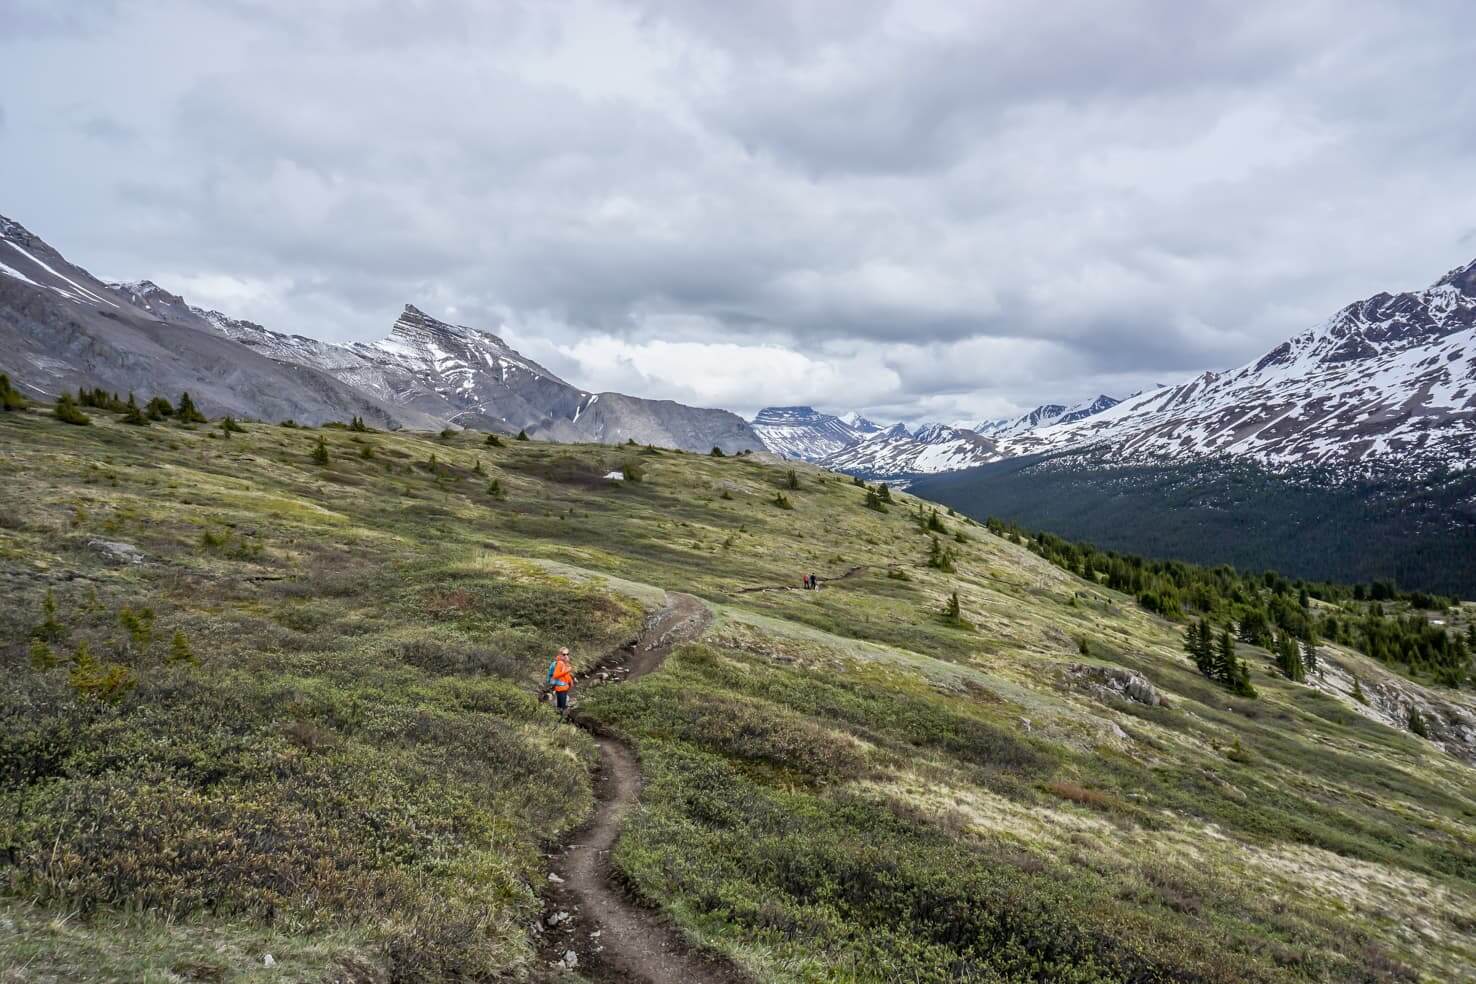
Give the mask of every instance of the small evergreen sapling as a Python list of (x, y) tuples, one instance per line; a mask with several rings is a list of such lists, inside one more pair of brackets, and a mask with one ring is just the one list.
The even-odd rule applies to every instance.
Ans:
[(1351, 695), (1353, 699), (1362, 704), (1367, 705), (1369, 701), (1361, 685), (1360, 679), (1354, 675), (1353, 680), (1353, 685)]
[(177, 629), (172, 636), (167, 662), (176, 665), (198, 665), (198, 660), (191, 648), (184, 632)]
[(43, 621), (31, 630), (31, 638), (46, 642), (59, 642), (65, 635), (65, 630), (57, 618), (58, 607), (52, 590), (48, 588), (43, 598)]
[(176, 412), (177, 419), (183, 424), (194, 424), (207, 422), (206, 417), (198, 409), (187, 391), (181, 395)]
[(10, 378), (6, 374), (0, 373), (0, 412), (24, 410), (28, 403), (20, 392), (13, 388)]
[(790, 490), (798, 490), (800, 487), (800, 482), (797, 474), (795, 470), (791, 469), (787, 471), (786, 482), (786, 487)]
[(485, 444), (490, 447), (504, 447), (503, 443), (499, 436), (495, 433), (489, 433), (485, 441)]
[(175, 411), (173, 406), (166, 398), (159, 396), (153, 396), (144, 408), (145, 416), (151, 421), (160, 421), (174, 415)]
[(889, 510), (881, 497), (875, 490), (868, 489), (865, 498), (865, 508), (884, 513)]
[(29, 650), (30, 663), (33, 669), (42, 672), (52, 669), (58, 665), (59, 659), (47, 643), (39, 639), (34, 639), (31, 644)]
[(61, 422), (76, 425), (87, 425), (91, 423), (91, 418), (81, 410), (71, 395), (64, 392), (58, 399), (53, 412), (54, 417)]
[(529, 441), (530, 438), (525, 429), (521, 429), (516, 437), (516, 440), (521, 441)]
[(506, 493), (504, 488), (499, 479), (494, 478), (489, 484), (487, 488), (487, 494), (491, 497), (498, 500), (502, 500), (506, 498)]
[(721, 448), (717, 446), (713, 446), (709, 456), (717, 458), (725, 457), (725, 454)]
[(317, 441), (312, 452), (312, 459), (315, 464), (320, 466), (327, 467), (330, 461), (329, 452), (324, 438), (320, 436)]

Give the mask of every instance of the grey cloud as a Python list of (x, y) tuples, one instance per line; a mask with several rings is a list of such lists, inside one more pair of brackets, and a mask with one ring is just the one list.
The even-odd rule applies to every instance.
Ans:
[[(381, 334), (403, 301), (530, 334), (560, 372), (580, 367), (565, 351), (583, 337), (781, 345), (834, 366), (858, 359), (877, 371), (857, 398), (904, 418), (1113, 391), (1247, 361), (1355, 299), (1380, 289), (1420, 286), (1468, 256), (1476, 208), (1463, 194), (1476, 154), (1467, 120), (1476, 109), (1468, 71), (1476, 43), (1455, 0), (1394, 7), (1369, 0), (1190, 4), (1135, 0), (1111, 8), (1082, 0), (1027, 10), (1016, 3), (609, 0), (580, 5), (429, 0), (411, 5), (235, 0), (159, 3), (8, 4), (0, 14), (5, 186), (29, 189), (27, 225), (75, 234), (122, 276), (230, 277), (246, 315), (278, 329), (345, 339)], [(79, 106), (91, 115), (65, 132), (48, 124)]]

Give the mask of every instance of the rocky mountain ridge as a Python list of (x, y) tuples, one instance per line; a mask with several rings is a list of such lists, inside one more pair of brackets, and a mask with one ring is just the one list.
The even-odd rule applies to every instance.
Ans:
[(338, 344), (281, 332), (197, 306), (147, 280), (105, 285), (14, 221), (0, 217), (0, 340), (7, 341), (0, 368), (38, 395), (83, 386), (145, 394), (190, 391), (205, 412), (271, 420), (290, 418), (309, 424), (360, 416), (377, 426), (437, 429), (449, 425), (529, 434), (556, 441), (626, 441), (704, 451), (716, 446), (730, 452), (764, 447), (749, 425), (733, 413), (617, 394), (585, 392), (525, 357), (492, 332), (443, 322), (408, 304), (383, 340)]
[(1250, 459), (1274, 468), (1315, 467), (1349, 471), (1401, 470), (1408, 473), (1467, 468), (1476, 457), (1476, 263), (1454, 269), (1426, 289), (1396, 294), (1382, 293), (1346, 306), (1324, 323), (1281, 344), (1254, 361), (1225, 372), (1207, 372), (1185, 382), (1148, 392), (1085, 420), (1048, 426), (1002, 443), (1005, 454), (1018, 455), (1094, 447), (1116, 462), (1176, 461), (1211, 455)]

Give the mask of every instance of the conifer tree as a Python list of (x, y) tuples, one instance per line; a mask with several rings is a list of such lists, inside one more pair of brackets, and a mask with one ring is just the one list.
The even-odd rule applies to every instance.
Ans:
[(328, 466), (330, 461), (328, 448), (324, 438), (320, 435), (312, 453), (312, 459), (314, 463), (320, 466)]
[(205, 423), (207, 418), (198, 409), (187, 391), (181, 395), (176, 412), (177, 419), (186, 424)]
[(1227, 628), (1222, 633), (1220, 640), (1219, 661), (1225, 668), (1225, 681), (1236, 694), (1243, 697), (1254, 698), (1257, 694), (1251, 683), (1248, 665), (1237, 657), (1235, 650), (1235, 642)]
[(494, 478), (489, 484), (487, 490), (487, 494), (493, 498), (500, 500), (506, 497), (505, 491), (499, 479)]
[(890, 503), (893, 501), (889, 486), (885, 483), (879, 483), (877, 490), (878, 495), (884, 503)]
[(359, 457), (364, 460), (372, 460), (374, 457), (374, 449), (372, 444), (366, 442), (360, 446)]
[(74, 425), (87, 425), (91, 423), (91, 418), (82, 411), (70, 394), (64, 393), (59, 397), (52, 414), (57, 420)]
[(853, 477), (853, 485), (860, 487), (865, 487), (865, 482), (858, 474)]
[(245, 432), (245, 428), (235, 421), (233, 417), (228, 414), (221, 421), (219, 425), (220, 430), (228, 436), (234, 433), (240, 433)]
[(724, 457), (726, 456), (722, 449), (715, 445), (710, 452), (710, 457)]
[(1284, 676), (1295, 682), (1301, 682), (1305, 680), (1306, 672), (1299, 645), (1288, 633), (1283, 633), (1278, 640), (1276, 654), (1278, 667)]
[(1360, 679), (1355, 675), (1353, 678), (1353, 685), (1351, 695), (1355, 700), (1362, 704), (1368, 704), (1368, 700), (1366, 695), (1362, 688)]
[(502, 447), (503, 443), (500, 438), (496, 433), (489, 433), (485, 441), (485, 445), (492, 447)]
[(29, 651), (30, 661), (32, 668), (42, 672), (54, 668), (59, 662), (58, 658), (47, 643), (39, 639), (34, 639), (31, 644)]
[(123, 420), (123, 423), (135, 426), (149, 426), (149, 420), (134, 401), (133, 394), (130, 393), (129, 399)]
[(144, 409), (145, 414), (150, 421), (158, 421), (174, 415), (174, 408), (166, 398), (156, 395), (149, 400)]
[(791, 469), (787, 471), (786, 482), (787, 489), (794, 490), (800, 489), (800, 482), (795, 470)]
[(0, 412), (21, 410), (26, 407), (27, 402), (20, 392), (13, 388), (9, 376), (0, 372)]
[(185, 632), (177, 629), (172, 636), (169, 655), (167, 661), (172, 664), (180, 664), (197, 665), (198, 661), (189, 644)]
[(1207, 678), (1213, 679), (1217, 678), (1217, 666), (1208, 623), (1201, 617), (1187, 627), (1184, 647), (1199, 672)]
[(530, 439), (525, 429), (521, 429), (516, 437), (516, 440), (521, 441), (529, 441)]
[(889, 510), (876, 491), (868, 489), (865, 498), (865, 504), (866, 508), (885, 513)]
[(1316, 641), (1303, 641), (1301, 646), (1302, 654), (1302, 661), (1308, 674), (1317, 673), (1319, 660)]

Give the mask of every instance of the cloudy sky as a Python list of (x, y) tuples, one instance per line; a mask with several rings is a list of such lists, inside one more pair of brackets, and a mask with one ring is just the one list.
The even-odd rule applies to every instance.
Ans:
[(1359, 296), (1421, 286), (1476, 255), (1476, 41), (1467, 0), (1058, 0), (1054, 4), (947, 0), (620, 0), (497, 2), (485, 0), (0, 0), (0, 208), (101, 277), (154, 280), (192, 300), (282, 330), (340, 340), (380, 337), (406, 301), (453, 321), (492, 328), (576, 384), (749, 411), (774, 402), (863, 409), (880, 418), (967, 420), (1102, 391), (1117, 394), (1248, 360)]

